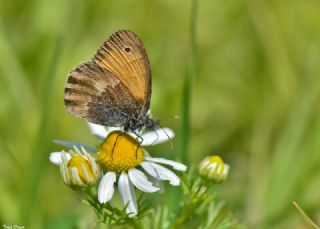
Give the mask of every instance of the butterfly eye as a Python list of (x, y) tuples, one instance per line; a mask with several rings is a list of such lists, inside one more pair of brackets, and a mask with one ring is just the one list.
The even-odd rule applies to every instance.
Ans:
[(126, 47), (123, 49), (127, 52), (131, 52), (131, 48), (130, 47)]

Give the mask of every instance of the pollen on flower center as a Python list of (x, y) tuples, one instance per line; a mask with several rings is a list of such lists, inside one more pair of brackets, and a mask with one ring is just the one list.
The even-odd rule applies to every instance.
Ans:
[(97, 156), (97, 160), (101, 167), (107, 171), (111, 171), (120, 172), (129, 170), (131, 168), (135, 167), (140, 164), (141, 161), (143, 161), (144, 157), (143, 151), (138, 142), (134, 138), (127, 134), (120, 131), (114, 131), (108, 135), (98, 149)]

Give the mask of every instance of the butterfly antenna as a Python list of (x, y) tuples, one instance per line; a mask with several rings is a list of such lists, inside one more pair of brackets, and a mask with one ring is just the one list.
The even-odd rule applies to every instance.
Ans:
[(176, 115), (172, 116), (174, 119), (181, 120), (180, 116)]

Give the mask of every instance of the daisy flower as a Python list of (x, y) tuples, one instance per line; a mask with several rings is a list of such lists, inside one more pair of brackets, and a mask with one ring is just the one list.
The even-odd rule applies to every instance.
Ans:
[[(158, 129), (141, 135), (142, 142), (138, 141), (136, 136), (132, 134), (120, 131), (119, 128), (106, 128), (100, 125), (89, 123), (89, 127), (93, 135), (103, 141), (97, 149), (79, 143), (63, 141), (59, 140), (54, 142), (69, 147), (82, 147), (83, 151), (87, 150), (92, 152), (96, 152), (95, 157), (95, 161), (99, 166), (103, 174), (98, 186), (98, 200), (101, 204), (109, 202), (112, 198), (114, 194), (116, 183), (124, 205), (127, 205), (126, 211), (128, 215), (132, 217), (138, 214), (138, 208), (134, 188), (150, 193), (158, 191), (161, 189), (155, 184), (159, 181), (169, 181), (170, 184), (176, 186), (180, 185), (180, 178), (173, 172), (162, 165), (168, 166), (178, 171), (186, 171), (187, 167), (184, 164), (163, 158), (157, 158), (151, 157), (147, 151), (142, 146), (152, 145), (162, 143), (174, 137), (174, 133), (171, 129), (165, 128)], [(55, 163), (59, 163), (57, 159), (57, 151), (52, 157), (50, 155), (50, 160)]]

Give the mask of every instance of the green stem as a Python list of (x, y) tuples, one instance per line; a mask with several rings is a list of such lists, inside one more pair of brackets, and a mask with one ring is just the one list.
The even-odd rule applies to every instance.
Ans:
[(191, 10), (190, 25), (190, 35), (189, 52), (188, 67), (187, 76), (185, 80), (183, 91), (182, 113), (181, 118), (181, 132), (180, 145), (179, 156), (185, 164), (188, 162), (188, 148), (189, 144), (190, 124), (190, 112), (191, 90), (192, 82), (196, 75), (196, 64), (195, 60), (196, 48), (195, 36), (196, 32), (197, 6), (197, 0), (192, 0)]
[[(192, 80), (195, 76), (195, 52), (196, 50), (195, 39), (197, 4), (197, 0), (191, 0), (191, 6), (190, 29), (190, 35), (189, 52), (188, 69), (187, 74), (184, 85), (183, 92), (182, 110), (181, 119), (180, 132), (178, 146), (176, 152), (177, 156), (185, 163), (187, 164), (188, 160), (189, 135), (190, 131), (190, 106), (191, 90)], [(168, 202), (171, 203), (169, 206), (170, 211), (175, 211), (178, 207), (177, 203), (180, 198), (180, 194), (178, 190), (174, 190), (170, 196)]]

